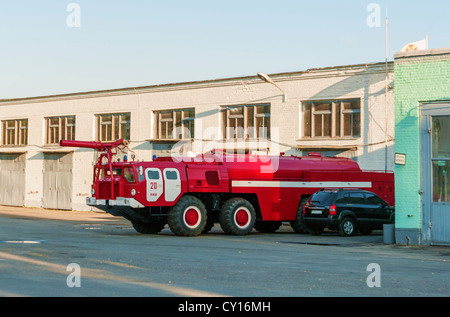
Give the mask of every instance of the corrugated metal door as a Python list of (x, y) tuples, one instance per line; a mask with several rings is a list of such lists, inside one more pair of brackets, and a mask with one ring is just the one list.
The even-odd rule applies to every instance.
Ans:
[(18, 154), (6, 154), (0, 154), (0, 205), (20, 206), (24, 206), (25, 186), (25, 169), (26, 155), (22, 153)]
[(43, 204), (44, 208), (53, 209), (57, 209), (72, 210), (72, 181), (73, 177), (72, 175), (73, 157), (72, 153), (44, 153), (44, 163), (43, 180), (44, 184), (43, 189), (44, 190), (43, 197)]

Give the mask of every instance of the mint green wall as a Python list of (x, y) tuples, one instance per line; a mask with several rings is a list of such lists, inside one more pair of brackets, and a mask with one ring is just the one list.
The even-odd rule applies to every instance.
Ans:
[(419, 126), (420, 122), (419, 115), (419, 104), (423, 102), (450, 99), (450, 59), (447, 55), (447, 60), (436, 60), (428, 61), (426, 56), (416, 58), (400, 59), (395, 61), (395, 114), (396, 132), (395, 153), (406, 153), (406, 165), (396, 165), (395, 170), (396, 205), (396, 228), (421, 228), (422, 214), (420, 196), (418, 192), (421, 187), (420, 179), (421, 175), (420, 156), (421, 152)]

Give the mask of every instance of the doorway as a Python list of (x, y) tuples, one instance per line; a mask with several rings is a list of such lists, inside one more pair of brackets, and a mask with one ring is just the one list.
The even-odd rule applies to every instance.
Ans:
[(44, 153), (43, 187), (43, 208), (53, 209), (70, 210), (72, 209), (72, 180), (73, 176), (72, 174), (73, 156), (71, 152), (66, 152), (62, 153)]
[(0, 153), (0, 205), (18, 206), (20, 207), (24, 205), (25, 189), (25, 175), (26, 153)]
[(440, 245), (450, 245), (450, 137), (450, 103), (433, 103), (422, 106), (422, 129), (421, 133), (422, 137), (422, 187), (424, 192), (423, 203), (423, 224), (425, 236), (429, 238), (431, 244)]

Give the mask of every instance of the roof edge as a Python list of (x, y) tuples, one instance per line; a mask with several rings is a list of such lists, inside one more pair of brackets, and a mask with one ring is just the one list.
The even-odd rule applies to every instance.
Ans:
[[(193, 86), (197, 85), (201, 88), (211, 84), (228, 83), (232, 86), (236, 81), (249, 80), (261, 81), (256, 74), (251, 76), (232, 77), (224, 78), (183, 82), (161, 84), (142, 86), (90, 91), (67, 93), (48, 95), (25, 97), (0, 99), (0, 104), (4, 103), (31, 102), (35, 102), (49, 100), (65, 99), (73, 97), (90, 98), (120, 94), (135, 93), (139, 93), (139, 91), (151, 89), (169, 89), (174, 87)], [(319, 68), (311, 68), (304, 71), (286, 72), (268, 74), (273, 79), (283, 80), (283, 77), (300, 76), (306, 74), (317, 73), (334, 70), (354, 69), (364, 67), (384, 67), (386, 62), (373, 62), (375, 63), (357, 64), (325, 67)], [(392, 67), (393, 61), (388, 62), (389, 67)], [(284, 80), (290, 80), (290, 78), (285, 78)]]

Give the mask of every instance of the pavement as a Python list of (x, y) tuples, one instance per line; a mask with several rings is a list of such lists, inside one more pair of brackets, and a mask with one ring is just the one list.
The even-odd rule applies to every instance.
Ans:
[[(320, 236), (308, 234), (296, 234), (292, 235), (293, 231), (289, 223), (284, 223), (275, 234), (261, 234), (254, 230), (249, 235), (261, 235), (260, 239), (264, 240), (269, 239), (273, 239), (273, 235), (279, 237), (280, 235), (287, 239), (281, 243), (296, 244), (334, 246), (387, 246), (383, 240), (383, 233), (382, 230), (374, 231), (369, 235), (362, 235), (358, 234), (351, 237), (342, 237), (336, 232), (325, 230)], [(12, 218), (29, 218), (76, 222), (93, 223), (116, 224), (122, 227), (132, 227), (131, 223), (122, 217), (113, 216), (105, 212), (89, 211), (57, 210), (23, 207), (0, 206), (0, 216), (4, 216)], [(214, 234), (225, 235), (221, 229), (219, 224), (216, 224), (208, 234)], [(173, 235), (167, 224), (160, 234), (167, 235)], [(419, 248), (424, 249), (424, 246), (411, 246), (414, 248)], [(396, 248), (397, 245), (390, 245)]]
[(109, 214), (102, 212), (85, 211), (63, 210), (55, 210), (36, 208), (22, 207), (4, 206), (0, 206), (0, 215), (4, 215), (12, 217), (29, 218), (36, 218), (57, 220), (80, 221), (108, 221), (121, 220), (122, 218), (113, 216)]
[[(371, 235), (340, 236), (337, 232), (327, 231), (319, 236), (308, 234), (296, 234), (286, 222), (276, 233), (266, 234), (253, 231), (248, 236), (230, 236), (225, 234), (217, 223), (210, 233), (194, 238), (175, 236), (167, 226), (157, 235), (144, 235), (137, 233), (126, 219), (99, 212), (55, 210), (0, 206), (0, 285), (0, 297), (15, 294), (27, 296), (159, 296), (186, 294), (197, 297), (199, 292), (241, 297), (260, 296), (448, 296), (450, 251), (448, 247), (403, 246), (383, 244), (383, 231), (374, 231)], [(83, 287), (78, 289), (66, 287), (67, 272), (66, 267), (69, 262), (79, 264), (83, 269)], [(382, 287), (370, 288), (366, 282), (369, 275), (368, 264), (378, 264), (382, 269)]]
[[(262, 240), (271, 239), (280, 234), (287, 239), (279, 243), (306, 245), (340, 246), (349, 247), (355, 246), (370, 247), (391, 247), (395, 249), (400, 248), (410, 249), (410, 251), (417, 250), (423, 251), (428, 250), (433, 251), (448, 252), (449, 246), (407, 246), (392, 244), (384, 244), (383, 230), (375, 230), (369, 235), (364, 235), (358, 234), (351, 237), (344, 237), (333, 231), (326, 230), (320, 235), (303, 234), (287, 235), (283, 235), (283, 233), (294, 233), (289, 223), (284, 223), (275, 234), (262, 234), (254, 230), (249, 234), (252, 236), (260, 234)], [(89, 223), (100, 223), (116, 224), (122, 227), (132, 227), (131, 223), (122, 217), (118, 217), (99, 211), (52, 210), (48, 209), (24, 207), (0, 206), (0, 216), (4, 216), (12, 218), (29, 218)], [(214, 234), (225, 235), (219, 225), (220, 224), (216, 224), (208, 234)], [(173, 235), (167, 224), (160, 234), (165, 235)]]

